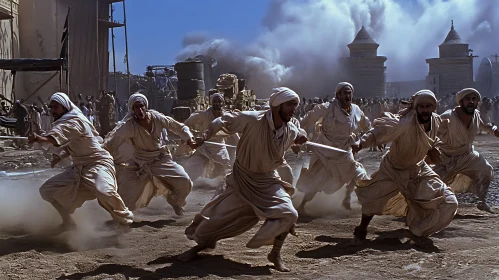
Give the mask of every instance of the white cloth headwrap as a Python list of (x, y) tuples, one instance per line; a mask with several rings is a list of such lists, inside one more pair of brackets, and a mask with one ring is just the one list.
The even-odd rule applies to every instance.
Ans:
[(142, 94), (138, 93), (134, 93), (129, 97), (128, 102), (128, 111), (124, 118), (116, 124), (116, 127), (110, 132), (105, 137), (105, 142), (109, 141), (114, 135), (117, 130), (123, 125), (130, 120), (134, 118), (134, 114), (133, 107), (136, 102), (142, 102), (148, 109), (148, 100), (146, 96)]
[(272, 107), (276, 107), (284, 103), (292, 100), (296, 100), (298, 104), (300, 103), (300, 99), (297, 93), (296, 93), (292, 90), (286, 87), (281, 87), (277, 88), (274, 88), (273, 91), (272, 95), (270, 96), (269, 103)]
[(425, 89), (426, 90), (421, 90), (417, 92), (412, 96), (411, 101), (408, 102), (408, 106), (400, 111), (399, 115), (403, 116), (407, 114), (409, 112), (414, 109), (420, 104), (426, 102), (431, 102), (436, 109), (437, 104), (437, 100), (433, 92), (429, 90)]
[(336, 94), (338, 94), (341, 90), (342, 88), (347, 87), (347, 86), (351, 88), (352, 92), (353, 95), (354, 89), (353, 85), (347, 82), (341, 82), (336, 86), (335, 93)]
[(215, 93), (211, 95), (210, 98), (210, 103), (212, 103), (213, 99), (216, 98), (222, 98), (220, 99), (224, 100), (224, 98), (223, 94), (219, 93)]
[(60, 104), (69, 111), (60, 118), (53, 123), (57, 125), (59, 123), (64, 122), (72, 118), (78, 117), (88, 124), (90, 124), (93, 129), (93, 124), (85, 117), (81, 111), (69, 98), (65, 93), (60, 92), (56, 92), (51, 96), (50, 101), (54, 101)]
[(148, 109), (148, 100), (146, 96), (140, 93), (134, 93), (129, 97), (128, 104), (129, 114), (131, 111), (133, 115), (133, 107), (136, 102), (142, 102)]
[(470, 94), (475, 94), (475, 96), (479, 99), (477, 100), (481, 100), (481, 96), (479, 92), (476, 89), (472, 88), (465, 88), (458, 92), (457, 91), (456, 97), (456, 101), (459, 106), (461, 100), (466, 96)]

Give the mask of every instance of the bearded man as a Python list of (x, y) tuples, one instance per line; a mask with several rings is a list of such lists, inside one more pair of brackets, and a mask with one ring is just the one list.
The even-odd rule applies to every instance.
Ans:
[(125, 205), (117, 191), (117, 185), (113, 160), (110, 154), (102, 148), (102, 140), (94, 127), (81, 112), (76, 105), (72, 103), (66, 94), (59, 92), (52, 95), (50, 99), (50, 107), (54, 120), (51, 130), (41, 136), (34, 133), (28, 137), (30, 143), (49, 143), (62, 149), (62, 154), (54, 155), (51, 165), (52, 169), (63, 158), (70, 156), (73, 162), (73, 166), (62, 173), (47, 180), (40, 188), (40, 193), (43, 199), (51, 203), (59, 213), (63, 220), (62, 229), (72, 229), (75, 225), (70, 215), (86, 201), (97, 198), (99, 205), (109, 212), (114, 220), (123, 225), (127, 225), (133, 222), (133, 215)]
[[(186, 199), (192, 188), (192, 182), (182, 166), (173, 161), (171, 154), (167, 147), (162, 144), (161, 137), (163, 129), (171, 131), (181, 137), (194, 150), (197, 146), (188, 127), (156, 111), (148, 109), (148, 100), (143, 94), (135, 93), (128, 99), (129, 113), (106, 138), (104, 146), (115, 159), (119, 158), (127, 161), (124, 168), (119, 168), (118, 179), (119, 193), (131, 211), (147, 206), (153, 197), (162, 195), (173, 208), (176, 214), (180, 216), (184, 214), (183, 207), (186, 203)], [(133, 156), (127, 160), (121, 153), (120, 146), (126, 142), (133, 146)]]
[(196, 241), (197, 245), (188, 251), (179, 256), (180, 261), (192, 261), (200, 251), (207, 249), (214, 249), (218, 240), (237, 236), (249, 230), (258, 223), (260, 219), (265, 219), (264, 223), (246, 246), (250, 248), (257, 248), (267, 245), (274, 245), (267, 259), (274, 264), (278, 271), (290, 271), (282, 262), (280, 254), (282, 245), (288, 233), (292, 232), (298, 214), (294, 208), (290, 196), (294, 190), (291, 184), (285, 182), (278, 176), (276, 169), (284, 163), (284, 153), (292, 144), (302, 144), (308, 140), (304, 135), (300, 135), (297, 129), (290, 121), (294, 114), (299, 103), (299, 96), (292, 90), (283, 87), (275, 89), (270, 98), (271, 109), (264, 111), (251, 111), (228, 113), (212, 122), (206, 133), (205, 140), (209, 139), (222, 128), (234, 133), (243, 133), (237, 147), (236, 159), (231, 173), (226, 176), (226, 189), (205, 206), (201, 212), (195, 216), (193, 221), (185, 232), (189, 239)]
[[(484, 157), (474, 150), (473, 140), (479, 131), (484, 131), (493, 135), (499, 138), (499, 132), (497, 126), (485, 123), (482, 119), (478, 110), (476, 110), (481, 97), (479, 92), (475, 89), (471, 88), (465, 88), (457, 93), (456, 100), (459, 106), (451, 110), (446, 111), (440, 116), (442, 120), (438, 132), (438, 136), (442, 142), (440, 148), (442, 152), (441, 157), (441, 163), (434, 167), (435, 172), (456, 192), (464, 192), (471, 191), (478, 196), (479, 201), (477, 205), (478, 209), (492, 213), (491, 207), (486, 203), (486, 199), (490, 184), (494, 177), (493, 167), (487, 161)], [(466, 177), (458, 176), (456, 175), (465, 175)], [(459, 188), (456, 187), (465, 184)]]
[(317, 142), (326, 145), (349, 151), (344, 153), (317, 148), (314, 148), (308, 169), (303, 169), (297, 182), (297, 189), (306, 194), (298, 208), (300, 215), (306, 215), (305, 210), (305, 204), (313, 199), (317, 193), (324, 192), (327, 194), (333, 194), (347, 184), (347, 193), (342, 204), (344, 208), (350, 209), (350, 196), (355, 186), (356, 181), (361, 180), (368, 179), (367, 173), (361, 163), (356, 161), (351, 151), (351, 147), (357, 139), (358, 134), (368, 130), (370, 126), (369, 120), (357, 105), (352, 104), (352, 98), (354, 91), (354, 87), (350, 83), (344, 82), (338, 84), (335, 91), (336, 97), (333, 101), (326, 103), (316, 105), (312, 111), (308, 112), (301, 122), (301, 126), (305, 128), (312, 126), (320, 119), (323, 119), (322, 126)]
[[(206, 144), (197, 148), (195, 152), (191, 155), (184, 165), (185, 170), (189, 174), (190, 178), (194, 181), (201, 176), (210, 162), (214, 163), (215, 167), (215, 171), (214, 175), (218, 175), (216, 171), (220, 174), (224, 174), (228, 173), (231, 167), (230, 159), (227, 147)], [(189, 127), (189, 128), (204, 132), (215, 118), (221, 117), (224, 113), (223, 107), (225, 102), (223, 95), (219, 93), (215, 93), (210, 96), (210, 99), (212, 106), (206, 110), (193, 114), (183, 123)], [(225, 132), (221, 131), (211, 138), (211, 141), (223, 144), (225, 143), (225, 138), (229, 135)]]
[(438, 102), (431, 90), (422, 90), (413, 95), (411, 103), (397, 115), (386, 113), (384, 117), (374, 120), (372, 129), (362, 137), (360, 143), (352, 146), (353, 152), (357, 152), (361, 149), (377, 145), (391, 143), (388, 153), (383, 157), (379, 170), (372, 175), (372, 179), (361, 182), (355, 190), (359, 201), (362, 206), (362, 219), (360, 225), (355, 228), (354, 234), (355, 240), (366, 240), (367, 228), (374, 215), (385, 215), (406, 216), (406, 223), (410, 229), (404, 231), (406, 236), (415, 242), (417, 246), (425, 248), (434, 246), (429, 236), (444, 229), (452, 220), (457, 210), (458, 203), (454, 194), (451, 190), (428, 165), (425, 161), (427, 155), (434, 163), (439, 161), (438, 140), (437, 135), (439, 120), (438, 115), (434, 113)]

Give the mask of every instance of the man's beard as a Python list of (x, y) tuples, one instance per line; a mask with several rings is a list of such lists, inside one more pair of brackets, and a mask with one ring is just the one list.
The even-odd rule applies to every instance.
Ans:
[(218, 112), (222, 111), (222, 106), (215, 106), (217, 105), (213, 106), (212, 107), (214, 111), (218, 111)]
[(64, 113), (60, 115), (53, 114), (53, 116), (52, 114), (54, 121), (55, 121), (60, 119), (64, 114)]
[(473, 115), (477, 107), (478, 106), (466, 106), (468, 107), (463, 107), (465, 113), (469, 115)]
[[(423, 124), (424, 123), (428, 123), (431, 119), (431, 114), (429, 113), (423, 113), (421, 114), (417, 113), (418, 122)], [(425, 119), (422, 117), (427, 117), (427, 119)]]
[(287, 117), (289, 116), (285, 116), (287, 115), (283, 112), (282, 107), (282, 105), (279, 110), (279, 115), (284, 122), (286, 123), (290, 121), (290, 118)]

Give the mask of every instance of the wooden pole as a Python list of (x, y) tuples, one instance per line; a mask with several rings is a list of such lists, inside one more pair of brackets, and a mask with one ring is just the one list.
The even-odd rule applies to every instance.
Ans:
[(17, 72), (15, 71), (10, 72), (12, 73), (12, 81), (13, 79), (11, 90), (11, 95), (13, 99), (14, 102), (16, 100), (15, 87), (15, 83), (16, 85), (15, 80), (16, 74)]
[(99, 22), (99, 1), (96, 1), (96, 49), (97, 61), (98, 79), (99, 91), (102, 90), (102, 85), (100, 64), (99, 45), (99, 33), (100, 29)]
[(70, 91), (70, 83), (69, 85), (70, 79), (70, 55), (69, 50), (70, 50), (69, 46), (70, 40), (70, 25), (71, 27), (70, 20), (71, 6), (69, 6), (68, 9), (68, 16), (67, 14), (68, 22), (67, 35), (66, 54), (67, 58), (66, 59), (66, 81), (67, 93), (69, 97)]
[(131, 92), (131, 87), (130, 83), (131, 83), (130, 77), (129, 58), (128, 40), (127, 33), (127, 28), (126, 13), (126, 9), (125, 0), (123, 0), (123, 4), (124, 20), (124, 26), (125, 38), (126, 56), (127, 75), (128, 77), (128, 96), (130, 96)]
[[(11, 33), (11, 58), (13, 59), (15, 58), (14, 41), (14, 23), (13, 4), (13, 0), (10, 1), (11, 7), (11, 17), (12, 17), (10, 21)], [(11, 97), (14, 101), (16, 97), (15, 96), (14, 88), (16, 73), (14, 72), (12, 72), (12, 82), (13, 86), (12, 87)]]
[[(116, 64), (115, 47), (115, 43), (114, 28), (111, 29), (112, 41), (112, 51), (113, 61), (114, 79), (114, 88), (115, 96), (118, 97), (117, 86), (117, 81)], [(111, 22), (113, 22), (114, 18), (113, 16), (114, 8), (113, 4), (110, 5), (111, 13)]]

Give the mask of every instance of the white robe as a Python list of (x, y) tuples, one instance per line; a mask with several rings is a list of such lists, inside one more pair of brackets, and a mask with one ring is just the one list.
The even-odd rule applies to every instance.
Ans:
[(261, 219), (266, 219), (264, 223), (251, 240), (247, 243), (247, 247), (256, 248), (266, 245), (273, 245), (276, 237), (289, 231), (296, 221), (298, 215), (292, 204), (290, 196), (294, 190), (290, 184), (281, 180), (277, 174), (276, 169), (284, 163), (284, 153), (292, 144), (298, 133), (297, 128), (291, 123), (284, 124), (281, 128), (276, 130), (273, 126), (271, 111), (242, 112), (230, 114), (226, 114), (211, 124), (215, 132), (224, 127), (233, 132), (241, 132), (242, 136), (237, 147), (237, 157), (232, 171), (226, 178), (227, 188), (223, 193), (217, 196), (203, 208), (200, 214), (196, 215), (192, 223), (185, 231), (188, 238), (207, 248), (214, 248), (218, 240), (236, 236), (252, 228)]
[(445, 228), (452, 220), (457, 210), (457, 200), (454, 194), (446, 184), (442, 182), (437, 174), (428, 166), (424, 160), (429, 150), (440, 143), (436, 136), (439, 122), (439, 115), (433, 114), (431, 122), (431, 130), (426, 132), (418, 121), (415, 110), (412, 110), (402, 117), (388, 113), (383, 117), (376, 119), (373, 124), (373, 129), (361, 138), (364, 148), (392, 142), (389, 152), (383, 158), (378, 171), (373, 174), (371, 180), (361, 181), (355, 190), (362, 208), (362, 213), (366, 215), (384, 215), (407, 216), (406, 221), (410, 231), (417, 236), (428, 236)]
[(127, 206), (133, 211), (142, 207), (146, 207), (154, 196), (164, 196), (169, 204), (180, 207), (185, 205), (186, 199), (192, 188), (192, 182), (182, 166), (173, 161), (170, 152), (161, 142), (161, 133), (164, 128), (178, 135), (184, 140), (192, 139), (192, 135), (187, 127), (171, 118), (150, 109), (148, 113), (152, 118), (152, 130), (148, 131), (132, 118), (116, 130), (110, 139), (106, 139), (105, 148), (110, 151), (114, 158), (124, 159), (119, 147), (129, 141), (133, 149), (133, 155), (127, 163), (118, 167), (118, 190)]
[(369, 178), (362, 164), (356, 161), (351, 151), (351, 146), (355, 143), (358, 133), (368, 130), (370, 126), (370, 122), (357, 105), (353, 104), (349, 113), (342, 109), (337, 99), (334, 101), (315, 106), (313, 110), (308, 113), (301, 122), (302, 127), (309, 127), (314, 125), (318, 120), (322, 118), (322, 127), (317, 142), (334, 147), (349, 151), (347, 154), (318, 148), (313, 148), (313, 152), (308, 169), (303, 168), (297, 183), (297, 189), (305, 193), (304, 201), (310, 201), (315, 195), (315, 194), (322, 191), (328, 194), (334, 193), (353, 180), (364, 180)]
[(123, 224), (128, 224), (133, 222), (133, 214), (127, 208), (117, 191), (116, 175), (112, 157), (101, 145), (101, 139), (95, 129), (86, 122), (77, 117), (73, 117), (65, 122), (54, 124), (53, 128), (44, 135), (54, 138), (58, 145), (63, 146), (65, 151), (65, 156), (71, 156), (74, 165), (62, 173), (55, 176), (47, 180), (40, 188), (40, 193), (43, 199), (49, 202), (56, 202), (59, 204), (71, 214), (87, 200), (97, 199), (100, 205), (108, 211), (115, 220)]

